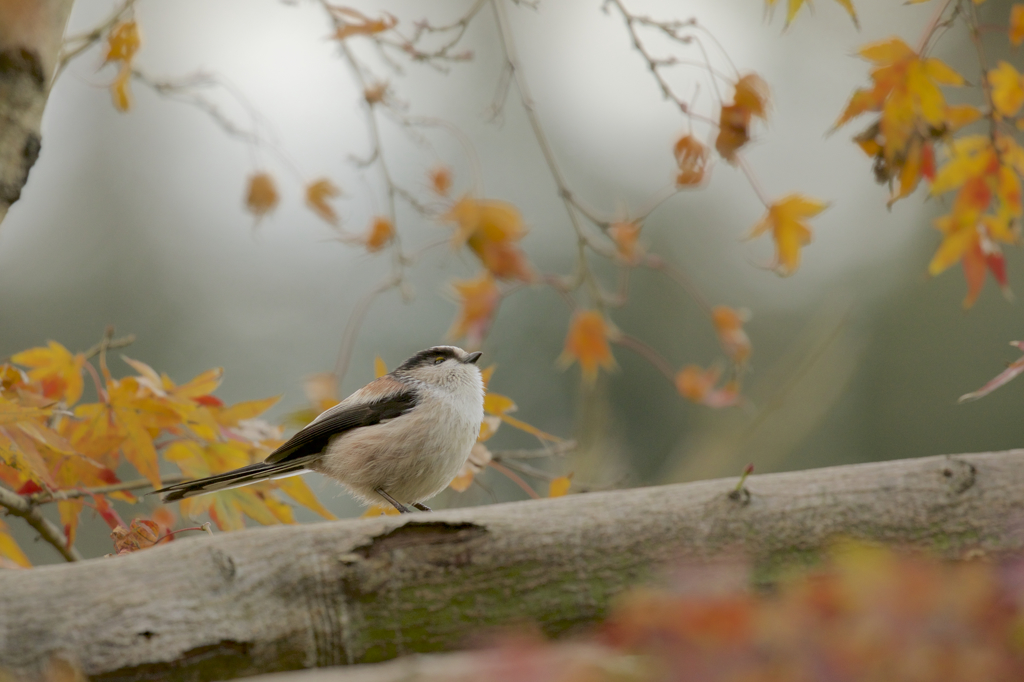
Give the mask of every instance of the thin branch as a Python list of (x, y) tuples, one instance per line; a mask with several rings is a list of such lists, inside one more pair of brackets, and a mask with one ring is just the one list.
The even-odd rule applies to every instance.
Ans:
[[(135, 479), (108, 485), (90, 488), (83, 488), (68, 490), (59, 490), (46, 493), (37, 493), (27, 498), (31, 504), (39, 505), (54, 502), (98, 495), (103, 495), (115, 492), (128, 491), (152, 487), (154, 485), (147, 479)], [(169, 475), (161, 478), (161, 485), (169, 485), (189, 480), (189, 477), (182, 475)]]
[(41, 511), (26, 498), (4, 488), (0, 487), (0, 506), (6, 509), (8, 513), (23, 519), (32, 526), (43, 540), (54, 547), (68, 562), (79, 561), (83, 558), (76, 548), (68, 544), (67, 539), (61, 530), (42, 515)]
[(130, 345), (136, 341), (136, 334), (129, 334), (117, 339), (105, 340), (97, 343), (82, 354), (86, 360), (88, 360), (100, 354), (105, 349), (114, 349), (126, 347)]
[[(135, 0), (126, 0), (123, 4), (112, 12), (105, 20), (86, 33), (70, 36), (65, 39), (58, 61), (58, 65), (53, 78), (54, 82), (73, 59), (88, 49), (100, 40), (103, 34), (107, 32), (129, 12), (133, 9)], [(77, 43), (73, 48), (69, 45)]]
[(629, 335), (622, 334), (613, 339), (613, 342), (625, 348), (632, 350), (645, 359), (653, 366), (661, 372), (673, 385), (675, 384), (676, 372), (670, 363), (659, 353), (654, 348), (642, 341)]
[(565, 455), (576, 450), (578, 445), (576, 441), (572, 440), (568, 440), (554, 443), (547, 447), (541, 449), (515, 450), (505, 450), (492, 452), (492, 458), (500, 460), (509, 458), (516, 459), (534, 459)]

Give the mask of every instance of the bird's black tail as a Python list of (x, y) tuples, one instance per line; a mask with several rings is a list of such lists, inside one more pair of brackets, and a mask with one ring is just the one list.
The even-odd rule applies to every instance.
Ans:
[(204, 478), (172, 485), (162, 489), (153, 491), (153, 493), (166, 493), (162, 501), (169, 502), (217, 491), (234, 488), (265, 480), (280, 478), (305, 472), (308, 459), (271, 463), (261, 462), (220, 474)]

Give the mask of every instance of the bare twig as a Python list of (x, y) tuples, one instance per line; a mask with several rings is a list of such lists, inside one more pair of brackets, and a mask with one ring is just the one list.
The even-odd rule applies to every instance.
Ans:
[(529, 449), (496, 451), (492, 453), (492, 458), (497, 460), (518, 459), (534, 459), (565, 455), (575, 450), (578, 445), (576, 441), (572, 440), (567, 440), (551, 444), (547, 447), (539, 449)]
[[(43, 493), (37, 493), (27, 498), (31, 504), (39, 505), (53, 502), (97, 495), (103, 495), (115, 492), (128, 491), (150, 487), (154, 485), (147, 479), (135, 479), (108, 485), (90, 488), (84, 488), (68, 490), (61, 490)], [(169, 475), (161, 478), (161, 485), (168, 485), (182, 482), (190, 478), (183, 475)]]
[(68, 544), (67, 539), (61, 530), (42, 515), (41, 511), (30, 502), (30, 500), (7, 489), (0, 487), (0, 507), (6, 509), (8, 513), (23, 519), (34, 528), (41, 538), (56, 549), (68, 562), (79, 561), (83, 558), (76, 548)]

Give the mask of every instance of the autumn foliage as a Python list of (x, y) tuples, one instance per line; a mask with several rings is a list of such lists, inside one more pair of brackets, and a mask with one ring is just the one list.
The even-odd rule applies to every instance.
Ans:
[(503, 682), (715, 682), (719, 681), (774, 682), (782, 680), (937, 682), (956, 680), (1012, 681), (1024, 677), (1024, 641), (1020, 638), (1024, 618), (1023, 563), (1019, 557), (998, 562), (947, 563), (919, 555), (901, 554), (861, 545), (839, 545), (825, 564), (810, 571), (792, 571), (762, 593), (745, 586), (743, 565), (682, 566), (667, 587), (638, 589), (621, 596), (606, 622), (596, 632), (569, 645), (521, 636), (507, 637), (477, 660), (475, 672), (480, 678)]

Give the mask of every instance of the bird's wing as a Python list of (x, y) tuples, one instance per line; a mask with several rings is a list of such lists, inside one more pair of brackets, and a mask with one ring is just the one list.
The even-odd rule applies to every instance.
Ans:
[(317, 454), (327, 446), (331, 438), (355, 428), (370, 426), (399, 416), (414, 408), (418, 395), (405, 384), (385, 375), (367, 385), (342, 402), (326, 411), (297, 433), (288, 441), (268, 456), (265, 462), (269, 464), (298, 459)]

